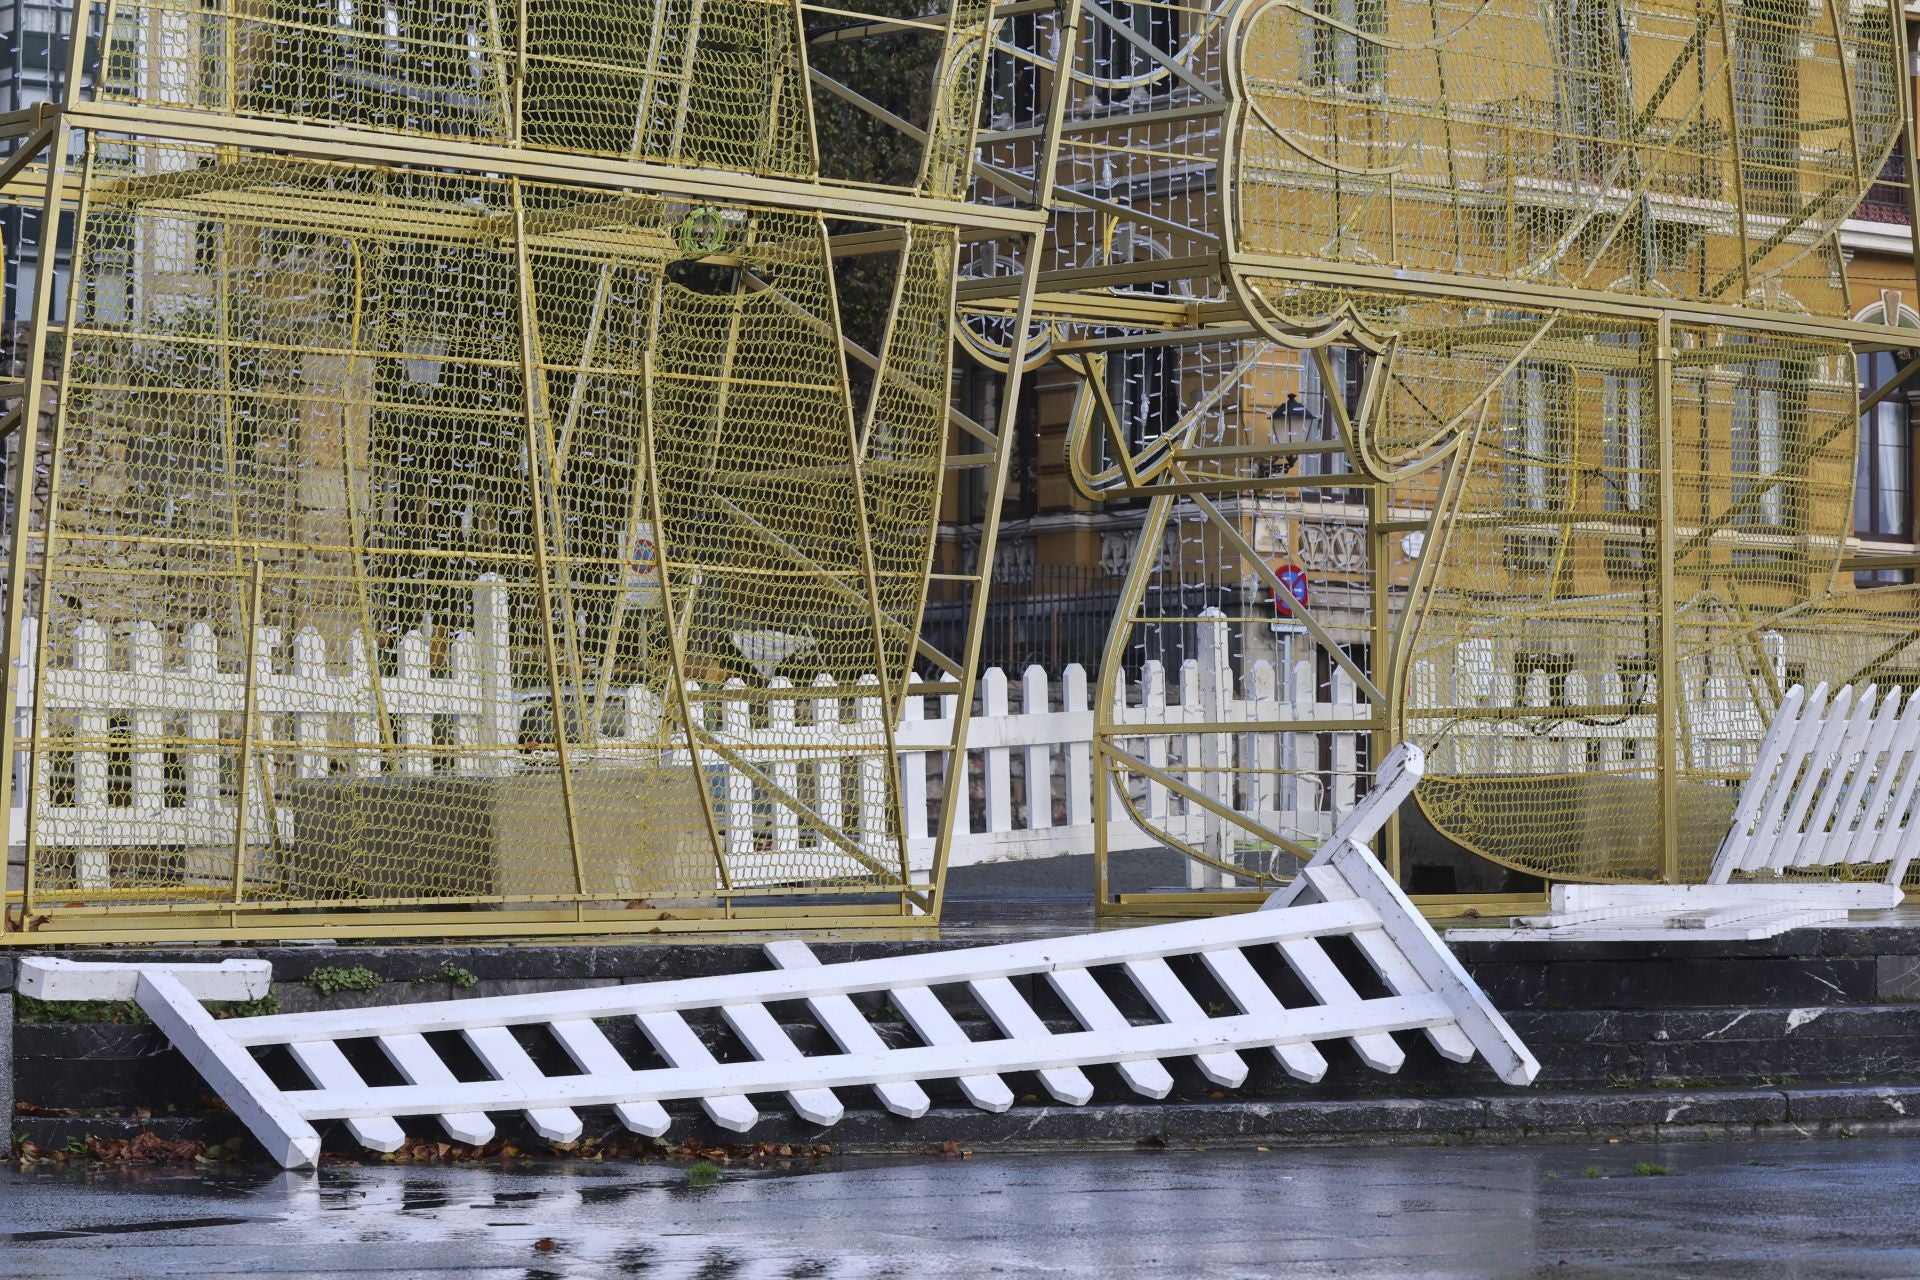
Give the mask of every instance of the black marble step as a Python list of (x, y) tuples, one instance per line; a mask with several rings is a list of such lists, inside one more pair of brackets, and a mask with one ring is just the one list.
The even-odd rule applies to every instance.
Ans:
[[(939, 1150), (948, 1142), (962, 1149), (1029, 1149), (1056, 1146), (1246, 1144), (1296, 1145), (1378, 1143), (1438, 1145), (1528, 1141), (1674, 1141), (1735, 1138), (1894, 1135), (1920, 1135), (1920, 1086), (1850, 1086), (1564, 1092), (1471, 1093), (1393, 1098), (1254, 1100), (1230, 1098), (1180, 1102), (1095, 1103), (1077, 1108), (1021, 1103), (1002, 1115), (945, 1104), (912, 1122), (877, 1111), (854, 1111), (830, 1129), (804, 1123), (783, 1108), (767, 1108), (760, 1123), (745, 1136), (718, 1130), (692, 1107), (670, 1105), (676, 1123), (665, 1141), (741, 1146), (757, 1143), (828, 1144), (838, 1155)], [(221, 1143), (245, 1133), (229, 1112), (198, 1111), (171, 1115), (96, 1114), (15, 1117), (15, 1135), (46, 1151), (94, 1139), (115, 1140), (152, 1132), (163, 1138)], [(527, 1154), (558, 1154), (512, 1116), (497, 1116), (500, 1137)], [(606, 1108), (586, 1108), (580, 1112), (588, 1139), (632, 1141)], [(341, 1124), (321, 1128), (326, 1150), (349, 1159), (378, 1159), (357, 1147)], [(434, 1142), (444, 1138), (430, 1122), (410, 1120), (408, 1133)], [(266, 1156), (247, 1140), (255, 1161)]]
[[(1787, 1082), (1920, 1081), (1920, 1005), (1518, 1012), (1508, 1015), (1515, 1030), (1542, 1063), (1533, 1091), (1670, 1087), (1778, 1085)], [(144, 1108), (158, 1111), (206, 1095), (206, 1086), (157, 1030), (147, 1025), (21, 1023), (14, 1033), (16, 1097), (51, 1108)], [(1471, 1091), (1506, 1092), (1479, 1061), (1459, 1065), (1440, 1058), (1419, 1034), (1399, 1034), (1409, 1060), (1398, 1074), (1370, 1070), (1341, 1041), (1320, 1046), (1330, 1065), (1325, 1080), (1309, 1085), (1286, 1075), (1269, 1052), (1248, 1052), (1249, 1079), (1229, 1096), (1244, 1098), (1388, 1097)], [(773, 1010), (802, 1053), (834, 1053), (830, 1038), (796, 1006), (774, 1005)], [(617, 1048), (638, 1068), (664, 1065), (632, 1022), (617, 1018), (601, 1024)], [(516, 1032), (537, 1063), (552, 1074), (576, 1070), (544, 1029), (526, 1026)], [(739, 1062), (751, 1056), (717, 1017), (691, 1019), (691, 1024), (720, 1059)], [(370, 1040), (342, 1045), (370, 1084), (400, 1083), (398, 1076)], [(1223, 1092), (1200, 1074), (1189, 1058), (1169, 1060), (1178, 1096), (1205, 1100)], [(485, 1079), (487, 1075), (455, 1034), (433, 1037), (449, 1067), (464, 1079)], [(261, 1057), (270, 1074), (285, 1087), (306, 1088), (305, 1078), (281, 1049)], [(1102, 1100), (1136, 1099), (1111, 1068), (1088, 1068)], [(880, 1016), (872, 1022), (886, 1043), (907, 1047), (920, 1042), (904, 1022)], [(877, 1107), (868, 1089), (841, 1090), (851, 1111)], [(990, 1022), (969, 1016), (961, 1024), (973, 1039), (998, 1036)], [(952, 1082), (933, 1081), (926, 1085), (936, 1100), (960, 1101)], [(1033, 1079), (1015, 1075), (1015, 1092), (1045, 1096)], [(1068, 1018), (1046, 1019), (1056, 1032), (1078, 1029)]]

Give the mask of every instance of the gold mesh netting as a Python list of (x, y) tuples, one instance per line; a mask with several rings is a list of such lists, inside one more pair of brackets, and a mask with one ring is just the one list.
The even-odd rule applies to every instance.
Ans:
[[(1669, 753), (1682, 878), (1703, 876), (1758, 738), (1786, 682), (1900, 667), (1913, 624), (1887, 603), (1828, 597), (1850, 527), (1857, 398), (1852, 351), (1844, 344), (1676, 321), (1671, 334), (1670, 407), (1661, 405), (1654, 322), (1604, 315), (1609, 299), (1763, 309), (1783, 317), (1848, 313), (1834, 232), (1876, 177), (1901, 128), (1902, 42), (1890, 9), (1771, 3), (1347, 4), (1268, 3), (1243, 18), (1233, 87), (1243, 106), (1227, 159), (1237, 178), (1228, 224), (1237, 285), (1265, 330), (1284, 340), (1358, 343), (1373, 363), (1350, 445), (1353, 462), (1412, 510), (1437, 508), (1433, 547), (1395, 605), (1403, 618), (1396, 700), (1399, 730), (1431, 751), (1420, 801), (1441, 833), (1510, 866), (1556, 878), (1641, 879), (1659, 876), (1664, 753)], [(1395, 275), (1452, 278), (1451, 297), (1394, 289)]]
[(419, 137), (795, 176), (816, 173), (797, 8), (789, 4), (749, 0), (665, 0), (649, 5), (620, 5), (591, 0), (402, 0), (376, 5), (346, 0), (270, 0), (265, 5), (209, 8), (201, 4), (122, 0), (111, 7), (111, 26), (96, 95), (100, 102), (205, 112), (267, 121), (351, 127)]
[(1234, 86), (1242, 107), (1231, 142), (1233, 251), (1237, 254), (1476, 276), (1495, 282), (1838, 314), (1841, 294), (1829, 237), (1877, 176), (1900, 130), (1903, 44), (1887, 5), (1813, 6), (1781, 0), (1574, 0), (1548, 5), (1522, 0), (1390, 4), (1382, 0), (1271, 0), (1242, 17)]
[(711, 899), (717, 893), (899, 887), (907, 876), (883, 695), (904, 677), (921, 602), (943, 440), (954, 233), (909, 225), (876, 397), (857, 423), (848, 396), (824, 222), (812, 215), (95, 135), (75, 252), (75, 304), (59, 405), (57, 497), (32, 583), (39, 608), (31, 863), (34, 889), (56, 902), (218, 899), (246, 903)]

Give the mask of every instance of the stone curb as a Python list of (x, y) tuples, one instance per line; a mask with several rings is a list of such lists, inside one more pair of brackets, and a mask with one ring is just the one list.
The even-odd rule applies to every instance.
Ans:
[[(727, 1145), (761, 1142), (828, 1143), (836, 1154), (855, 1155), (937, 1150), (950, 1141), (969, 1151), (1249, 1143), (1285, 1145), (1444, 1145), (1466, 1143), (1717, 1140), (1779, 1136), (1920, 1136), (1920, 1086), (1861, 1086), (1821, 1088), (1665, 1091), (1517, 1096), (1349, 1099), (1286, 1102), (1243, 1100), (1175, 1104), (1023, 1105), (998, 1115), (962, 1107), (937, 1108), (918, 1121), (904, 1121), (881, 1112), (851, 1112), (841, 1124), (826, 1130), (772, 1114), (747, 1135), (730, 1134), (696, 1122), (676, 1127), (668, 1139)], [(125, 1139), (150, 1130), (166, 1138), (223, 1141), (241, 1130), (224, 1112), (150, 1118), (23, 1116), (14, 1118), (14, 1136), (51, 1150), (81, 1138)], [(587, 1111), (588, 1132), (604, 1139), (624, 1133), (604, 1111)], [(545, 1153), (544, 1143), (504, 1122), (500, 1133), (530, 1155)], [(329, 1135), (328, 1149), (351, 1156), (356, 1150), (341, 1132)]]

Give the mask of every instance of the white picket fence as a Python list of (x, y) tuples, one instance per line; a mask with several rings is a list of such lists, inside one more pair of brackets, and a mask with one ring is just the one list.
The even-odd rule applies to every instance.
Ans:
[[(121, 637), (82, 621), (47, 670), (44, 698), (22, 663), (22, 735), (38, 701), (75, 735), (57, 787), (51, 751), (33, 772), (40, 843), (78, 849), (81, 885), (104, 886), (109, 847), (231, 848), (235, 837), (233, 749), (246, 709), (246, 681), (210, 623), (194, 624), (173, 647), (154, 623), (136, 622)], [(297, 843), (289, 809), (266, 802), (283, 784), (339, 774), (499, 774), (550, 761), (518, 747), (527, 714), (546, 716), (531, 736), (551, 737), (546, 690), (515, 686), (504, 585), (484, 580), (475, 586), (474, 627), (435, 641), (427, 625), (402, 635), (378, 685), (357, 632), (338, 654), (316, 628), (258, 630), (253, 650), (255, 714), (295, 750), (255, 754), (248, 791), (247, 843)], [(1304, 660), (1285, 673), (1258, 661), (1241, 677), (1227, 658), (1227, 624), (1202, 617), (1195, 627), (1198, 655), (1171, 672), (1155, 662), (1117, 692), (1114, 721), (1141, 732), (1116, 744), (1176, 776), (1189, 766), (1216, 797), (1273, 829), (1322, 840), (1365, 792), (1368, 707), (1337, 668), (1326, 688)], [(968, 735), (969, 789), (956, 820), (951, 866), (1090, 852), (1094, 842), (1093, 716), (1088, 674), (1076, 664), (1056, 676), (1031, 666), (1015, 682), (999, 668), (984, 671)], [(848, 690), (820, 676), (815, 697), (751, 698), (744, 683), (693, 690), (708, 732), (788, 794), (817, 796), (817, 814), (891, 862), (882, 698), (871, 675)], [(1414, 670), (1412, 739), (1433, 738), (1419, 708), (1509, 706), (1517, 695), (1548, 724), (1479, 724), (1436, 736), (1435, 772), (1550, 773), (1654, 766), (1653, 715), (1630, 714), (1605, 727), (1555, 719), (1556, 706), (1632, 705), (1618, 673), (1567, 673), (1559, 684), (1539, 670), (1518, 681), (1484, 641), (1467, 641), (1449, 671), (1424, 662)], [(776, 879), (802, 855), (841, 856), (753, 776), (704, 752), (731, 861)], [(952, 684), (916, 682), (895, 728), (911, 865), (930, 867), (942, 802), (942, 772), (958, 696)], [(663, 694), (640, 686), (610, 691), (598, 745), (573, 747), (574, 759), (608, 765), (639, 758), (690, 764), (682, 737), (662, 738)], [(1161, 833), (1214, 848), (1220, 823), (1159, 783), (1137, 778), (1131, 798), (1145, 825), (1108, 789), (1110, 850), (1158, 848)], [(1688, 706), (1690, 736), (1698, 767), (1747, 768), (1765, 728), (1738, 687), (1716, 676)], [(1182, 734), (1182, 724), (1284, 720), (1314, 725), (1303, 732)], [(16, 759), (11, 844), (25, 845), (25, 754)], [(388, 718), (391, 750), (377, 748), (381, 708)], [(161, 743), (180, 753), (172, 782)], [(126, 762), (116, 784), (108, 743)]]
[[(103, 887), (109, 847), (231, 847), (235, 828), (231, 750), (246, 711), (246, 681), (221, 655), (213, 626), (196, 623), (172, 654), (154, 623), (136, 623), (118, 647), (100, 624), (86, 620), (46, 674), (44, 698), (23, 661), (20, 733), (27, 735), (36, 703), (70, 726), (76, 742), (60, 786), (45, 752), (34, 775), (40, 843), (81, 849), (81, 884)], [(275, 754), (294, 781), (379, 772), (384, 757), (401, 774), (512, 772), (536, 757), (515, 749), (529, 707), (550, 718), (542, 690), (521, 690), (512, 681), (505, 594), (497, 584), (481, 583), (476, 593), (477, 629), (454, 632), (437, 667), (427, 629), (408, 631), (377, 687), (357, 632), (343, 657), (330, 652), (320, 631), (259, 628), (254, 639), (255, 707), (296, 750), (254, 755), (247, 842), (294, 841), (290, 811), (278, 806), (270, 834), (266, 797), (276, 794)], [(1284, 694), (1273, 666), (1257, 662), (1241, 692), (1229, 664), (1206, 653), (1181, 665), (1173, 681), (1160, 663), (1147, 663), (1140, 680), (1118, 691), (1114, 719), (1144, 732), (1126, 745), (1156, 765), (1233, 758), (1260, 770), (1238, 799), (1271, 826), (1323, 837), (1355, 804), (1360, 730), (1341, 728), (1369, 714), (1342, 673), (1325, 701), (1316, 700), (1311, 663), (1298, 663)], [(1075, 664), (1055, 678), (1036, 665), (1021, 673), (1017, 709), (1006, 672), (984, 671), (968, 737), (971, 786), (956, 820), (953, 866), (1093, 850), (1092, 708), (1087, 672)], [(818, 695), (758, 702), (737, 679), (715, 689), (690, 684), (708, 731), (786, 791), (820, 796), (820, 816), (878, 846), (890, 829), (878, 682), (865, 676), (850, 697), (823, 674)], [(958, 694), (949, 683), (915, 681), (896, 727), (910, 862), (930, 867), (940, 815), (944, 750), (952, 737)], [(784, 854), (820, 852), (820, 840), (790, 809), (772, 804), (754, 777), (707, 754), (724, 838), (741, 861), (777, 866)], [(661, 743), (662, 696), (640, 686), (611, 691), (598, 745), (573, 748), (576, 761), (634, 759), (633, 745)], [(1188, 840), (1201, 838), (1203, 812), (1157, 783), (1142, 783), (1134, 800), (1149, 824)], [(1281, 716), (1325, 723), (1325, 733), (1182, 735), (1184, 723)], [(1157, 848), (1159, 836), (1135, 823), (1115, 792), (1108, 793), (1111, 849)], [(24, 845), (26, 756), (17, 758), (12, 843)], [(380, 708), (391, 724), (392, 751), (358, 750), (378, 746)], [(112, 787), (109, 739), (131, 775)], [(181, 753), (170, 791), (162, 741)], [(1224, 643), (1219, 625), (1201, 628), (1203, 651)], [(770, 811), (771, 856), (755, 816)], [(668, 761), (688, 764), (681, 735)], [(328, 743), (355, 746), (330, 757)]]
[[(1619, 669), (1548, 671), (1532, 665), (1523, 670), (1512, 646), (1474, 638), (1458, 644), (1450, 662), (1416, 661), (1412, 670), (1406, 705), (1407, 737), (1429, 745), (1433, 772), (1453, 776), (1654, 772), (1658, 764), (1657, 678), (1651, 674), (1624, 677)], [(1686, 672), (1682, 726), (1688, 769), (1738, 775), (1751, 769), (1768, 722), (1745, 679), (1724, 668), (1705, 673)], [(1784, 640), (1770, 632), (1762, 639), (1777, 683), (1785, 688)], [(1535, 713), (1512, 719), (1475, 718), (1478, 713), (1515, 710)], [(1433, 708), (1449, 708), (1447, 717), (1428, 714)]]

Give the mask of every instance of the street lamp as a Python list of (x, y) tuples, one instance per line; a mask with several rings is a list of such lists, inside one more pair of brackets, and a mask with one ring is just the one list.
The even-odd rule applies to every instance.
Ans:
[[(1271, 410), (1274, 444), (1282, 446), (1293, 446), (1313, 439), (1314, 428), (1319, 422), (1319, 416), (1306, 406), (1295, 392), (1288, 392), (1282, 404)], [(1292, 473), (1298, 454), (1286, 451), (1269, 463), (1268, 475), (1286, 475)]]

